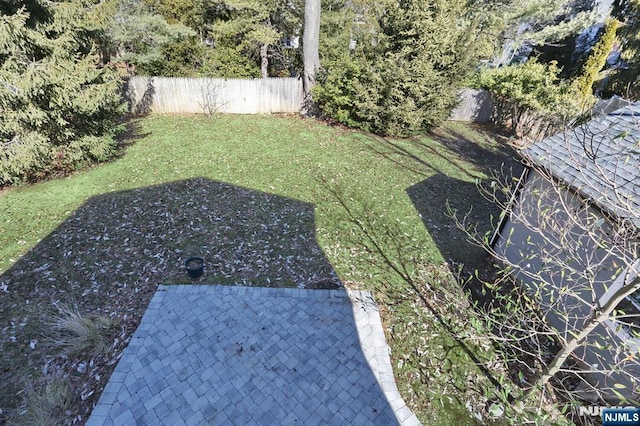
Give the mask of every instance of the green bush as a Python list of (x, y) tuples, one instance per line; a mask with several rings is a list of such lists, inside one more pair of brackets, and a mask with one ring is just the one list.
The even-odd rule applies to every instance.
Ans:
[(346, 125), (379, 134), (403, 137), (422, 133), (438, 125), (447, 118), (457, 101), (457, 94), (477, 62), (480, 52), (478, 45), (484, 42), (483, 37), (477, 30), (479, 22), (464, 4), (439, 0), (432, 4), (416, 1), (389, 3), (377, 18), (378, 29), (374, 31), (376, 43), (371, 42), (372, 36), (371, 32), (362, 33), (355, 52), (330, 62), (322, 64), (323, 70), (318, 77), (318, 84), (312, 92), (313, 99), (325, 116)]
[(478, 76), (477, 84), (480, 88), (488, 90), (491, 94), (496, 104), (496, 121), (509, 125), (513, 134), (519, 138), (546, 136), (580, 115), (583, 106), (593, 103), (593, 97), (584, 97), (570, 84), (559, 79), (560, 70), (555, 63), (542, 64), (533, 59), (523, 64), (491, 69), (483, 69)]
[(52, 164), (54, 159), (52, 147), (44, 136), (34, 132), (23, 135), (21, 139), (10, 142), (4, 149), (0, 150), (0, 184), (14, 183), (25, 180), (40, 173), (46, 164)]
[(355, 60), (343, 60), (331, 68), (321, 70), (318, 76), (319, 83), (313, 88), (312, 95), (313, 99), (320, 107), (324, 115), (350, 127), (356, 128), (367, 131), (371, 131), (371, 123), (363, 117), (363, 112), (357, 105), (366, 98), (363, 82), (367, 80), (366, 64)]
[(363, 59), (355, 59), (344, 61), (321, 72), (318, 79), (319, 83), (312, 91), (313, 98), (325, 116), (348, 126), (378, 134), (404, 137), (422, 133), (442, 123), (456, 104), (459, 85), (438, 73), (430, 63), (408, 60), (397, 55), (390, 55), (368, 62)]
[(242, 49), (233, 47), (222, 46), (218, 46), (214, 49), (208, 49), (205, 56), (200, 72), (203, 76), (217, 78), (260, 78), (261, 72), (255, 61), (250, 60), (247, 56), (243, 54)]

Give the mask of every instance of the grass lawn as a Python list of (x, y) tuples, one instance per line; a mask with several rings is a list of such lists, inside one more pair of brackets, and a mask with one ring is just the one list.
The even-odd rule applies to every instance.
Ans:
[[(486, 128), (450, 123), (429, 137), (399, 140), (378, 138), (295, 117), (279, 116), (220, 116), (215, 119), (192, 116), (152, 116), (132, 122), (132, 131), (120, 158), (62, 179), (0, 191), (0, 418), (20, 419), (25, 397), (41, 395), (54, 386), (42, 378), (43, 369), (68, 381), (70, 395), (66, 403), (56, 406), (67, 420), (77, 415), (85, 419), (158, 283), (187, 281), (182, 263), (191, 255), (204, 256), (207, 266), (202, 282), (271, 286), (299, 286), (307, 288), (333, 288), (340, 285), (374, 290), (381, 306), (400, 392), (425, 424), (475, 424), (464, 405), (476, 396), (484, 384), (475, 366), (427, 311), (421, 308), (406, 283), (391, 266), (424, 278), (426, 288), (465, 298), (450, 278), (450, 266), (457, 262), (475, 265), (482, 259), (482, 252), (468, 244), (446, 215), (446, 204), (464, 212), (473, 206), (472, 215), (488, 229), (492, 208), (477, 195), (474, 180), (486, 178), (489, 169), (511, 161), (509, 151), (495, 143)], [(76, 307), (81, 314), (110, 319), (111, 347), (103, 352), (71, 351), (52, 323), (59, 306)]]

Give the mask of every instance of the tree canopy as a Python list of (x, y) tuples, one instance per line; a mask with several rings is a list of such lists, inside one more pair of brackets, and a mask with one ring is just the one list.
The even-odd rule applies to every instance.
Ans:
[(114, 151), (115, 143), (112, 137), (120, 111), (120, 81), (112, 70), (96, 67), (97, 57), (95, 43), (104, 33), (103, 21), (95, 18), (101, 16), (106, 5), (85, 0), (63, 2), (31, 2), (17, 8), (16, 3), (3, 5), (5, 15), (0, 17), (0, 96), (0, 175), (0, 185), (34, 178), (52, 172), (71, 169), (86, 162), (106, 160)]
[(277, 42), (283, 35), (272, 25), (271, 17), (274, 10), (274, 3), (267, 3), (256, 0), (226, 0), (219, 5), (217, 15), (214, 21), (212, 34), (214, 38), (214, 45), (229, 52), (232, 56), (227, 60), (243, 62), (242, 58), (260, 58), (260, 75), (266, 78), (268, 74), (268, 52), (269, 46)]
[(528, 0), (526, 1), (509, 1), (490, 4), (485, 13), (491, 13), (502, 28), (499, 40), (502, 44), (502, 53), (495, 61), (497, 65), (506, 65), (510, 63), (522, 52), (530, 52), (532, 47), (548, 44), (557, 44), (571, 36), (576, 37), (584, 30), (597, 22), (598, 12), (590, 2), (567, 0)]
[(371, 8), (377, 26), (354, 36), (356, 42), (352, 53), (341, 57), (333, 63), (325, 63), (315, 97), (325, 115), (342, 123), (386, 135), (406, 136), (422, 132), (436, 126), (446, 118), (457, 100), (457, 93), (476, 66), (483, 52), (484, 34), (481, 29), (485, 19), (467, 4), (445, 0), (439, 0), (428, 4), (420, 1), (389, 2)]
[(610, 90), (612, 92), (634, 100), (640, 99), (640, 0), (615, 0), (612, 14), (621, 22), (616, 35), (620, 45), (622, 63), (617, 67), (611, 80)]
[[(194, 30), (178, 22), (169, 24), (162, 15), (152, 13), (144, 3), (139, 0), (119, 0), (117, 8), (110, 22), (108, 29), (108, 49), (115, 54), (114, 59), (126, 61), (136, 66), (139, 73), (152, 75), (183, 76), (192, 74), (196, 65), (194, 57), (198, 53), (190, 54), (183, 50), (190, 48), (195, 49), (193, 38), (196, 34)], [(174, 50), (183, 53), (176, 58), (172, 58)]]

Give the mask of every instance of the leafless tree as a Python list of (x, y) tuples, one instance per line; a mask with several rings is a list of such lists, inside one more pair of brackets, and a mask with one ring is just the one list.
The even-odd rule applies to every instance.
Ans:
[(205, 115), (212, 117), (222, 109), (226, 103), (223, 98), (224, 84), (221, 80), (217, 81), (215, 79), (202, 79), (200, 91), (201, 91), (201, 101), (200, 105)]
[(493, 295), (493, 303), (483, 307), (485, 315), (478, 316), (478, 321), (493, 332), (490, 338), (521, 385), (522, 391), (515, 399), (516, 407), (533, 406), (541, 395), (562, 393), (569, 400), (589, 401), (593, 404), (640, 404), (640, 384), (640, 260), (640, 152), (637, 145), (640, 132), (640, 105), (633, 105), (523, 149), (522, 158), (528, 168), (520, 179), (514, 179), (506, 173), (498, 172), (486, 184), (478, 185), (484, 196), (499, 205), (504, 213), (496, 233), (480, 235), (468, 217), (452, 212), (458, 226), (465, 230), (472, 241), (481, 246), (498, 261), (497, 273), (490, 279), (484, 278), (484, 291)]

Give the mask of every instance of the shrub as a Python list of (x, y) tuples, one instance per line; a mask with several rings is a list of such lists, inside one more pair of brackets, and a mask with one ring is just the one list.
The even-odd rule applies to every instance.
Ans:
[(557, 131), (559, 127), (576, 118), (582, 111), (582, 106), (593, 102), (593, 97), (582, 97), (571, 84), (560, 80), (558, 76), (560, 70), (555, 63), (542, 64), (533, 59), (523, 64), (491, 69), (484, 69), (480, 72), (477, 82), (478, 86), (490, 92), (496, 104), (496, 121), (509, 125), (513, 134), (519, 138), (528, 138), (544, 136)]
[[(367, 65), (362, 61), (346, 59), (329, 68), (320, 71), (318, 77), (319, 83), (312, 90), (312, 96), (314, 100), (320, 107), (324, 115), (345, 125), (367, 131), (371, 130), (371, 120), (365, 115), (367, 110), (362, 110), (361, 105), (367, 103), (367, 93), (366, 88), (374, 76), (367, 72)], [(374, 103), (368, 107), (374, 109), (370, 112), (374, 119), (378, 109)]]
[(69, 355), (84, 353), (97, 354), (106, 352), (111, 346), (113, 339), (114, 329), (115, 323), (111, 318), (103, 316), (91, 315), (83, 315), (76, 308), (72, 308), (65, 306), (60, 306), (57, 313), (53, 317), (51, 324), (51, 344), (62, 349)]
[(256, 78), (260, 77), (260, 68), (256, 65), (255, 61), (252, 61), (243, 54), (241, 49), (236, 47), (218, 46), (214, 49), (207, 49), (200, 72), (206, 77), (221, 78)]
[(464, 4), (440, 0), (431, 4), (415, 1), (386, 4), (386, 8), (377, 17), (378, 30), (374, 31), (376, 43), (370, 43), (371, 33), (363, 34), (356, 50), (351, 56), (346, 55), (330, 63), (323, 63), (323, 69), (318, 77), (318, 85), (311, 94), (324, 115), (343, 124), (383, 135), (408, 136), (422, 133), (438, 125), (447, 118), (457, 101), (457, 94), (477, 62), (479, 55), (478, 45), (483, 42), (483, 37), (477, 30), (479, 21)]
[(66, 379), (56, 375), (36, 382), (35, 384), (28, 384), (25, 396), (25, 401), (26, 411), (21, 423), (29, 425), (47, 425), (62, 424), (65, 416), (65, 412), (71, 408), (73, 400), (73, 393)]
[(157, 58), (151, 58), (146, 62), (136, 62), (135, 56), (130, 61), (136, 65), (136, 72), (141, 75), (176, 77), (199, 77), (199, 69), (202, 64), (202, 59), (207, 52), (207, 48), (197, 41), (193, 39), (186, 39), (179, 41), (170, 43), (161, 47)]
[(437, 72), (432, 64), (408, 59), (397, 55), (388, 55), (387, 57), (375, 58), (369, 62), (363, 58), (346, 60), (322, 70), (318, 78), (319, 83), (312, 91), (313, 98), (325, 116), (348, 126), (378, 134), (404, 137), (422, 133), (443, 122), (457, 102), (457, 93), (459, 86)]

